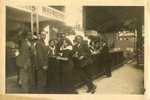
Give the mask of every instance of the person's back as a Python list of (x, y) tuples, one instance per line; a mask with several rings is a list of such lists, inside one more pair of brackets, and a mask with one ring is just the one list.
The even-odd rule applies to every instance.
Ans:
[(25, 39), (24, 39), (21, 44), (21, 46), (19, 50), (19, 56), (17, 58), (17, 66), (22, 67), (29, 65), (28, 66), (31, 64), (31, 58), (30, 57), (31, 53), (30, 48), (30, 43)]
[[(31, 43), (29, 39), (31, 38), (27, 37), (26, 39), (22, 40), (20, 49), (19, 50), (19, 56), (17, 58), (17, 62), (16, 60), (17, 65), (19, 68), (19, 81), (21, 84), (23, 91), (23, 92), (27, 93), (31, 92), (31, 86), (32, 82), (31, 84), (32, 77), (31, 73), (32, 73), (30, 69), (31, 69), (32, 65), (31, 67), (31, 58), (32, 52), (31, 47)], [(28, 35), (31, 37), (31, 36), (29, 33)]]

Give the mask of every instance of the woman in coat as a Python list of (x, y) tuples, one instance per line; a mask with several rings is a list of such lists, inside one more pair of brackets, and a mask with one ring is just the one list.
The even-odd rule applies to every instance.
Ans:
[(59, 72), (60, 74), (59, 60), (56, 59), (56, 45), (55, 41), (57, 40), (51, 40), (49, 41), (48, 52), (48, 66), (47, 81), (47, 88), (49, 93), (59, 93), (60, 89), (60, 77)]
[(78, 93), (74, 90), (76, 89), (74, 88), (72, 80), (73, 80), (72, 74), (73, 68), (72, 53), (72, 45), (70, 41), (71, 40), (65, 39), (64, 39), (59, 51), (59, 56), (56, 57), (57, 60), (59, 60), (60, 65), (59, 63), (61, 70), (60, 68), (60, 72), (59, 76), (60, 75), (61, 91), (63, 93), (74, 94)]

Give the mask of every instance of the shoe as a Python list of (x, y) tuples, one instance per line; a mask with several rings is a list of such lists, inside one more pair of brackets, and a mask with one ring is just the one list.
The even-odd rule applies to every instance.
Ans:
[(89, 89), (85, 92), (89, 93), (91, 90), (92, 89)]
[(91, 94), (94, 94), (96, 92), (95, 89), (92, 89), (91, 92)]
[(112, 75), (106, 75), (107, 78), (112, 77)]
[(97, 91), (94, 90), (96, 90), (96, 86), (94, 85), (90, 92), (93, 94)]
[(96, 86), (94, 84), (92, 88), (88, 88), (88, 90), (86, 92), (88, 93), (96, 89)]

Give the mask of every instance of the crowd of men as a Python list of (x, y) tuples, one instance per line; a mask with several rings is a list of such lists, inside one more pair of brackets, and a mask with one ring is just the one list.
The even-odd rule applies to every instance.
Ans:
[(78, 93), (74, 87), (74, 84), (72, 83), (73, 77), (72, 73), (74, 69), (74, 67), (78, 67), (79, 68), (82, 75), (80, 76), (83, 80), (85, 84), (88, 88), (86, 92), (93, 93), (95, 93), (96, 89), (96, 87), (92, 80), (92, 79), (91, 75), (89, 71), (89, 67), (91, 67), (93, 62), (92, 56), (95, 55), (102, 54), (104, 55), (104, 59), (102, 62), (106, 64), (105, 71), (104, 71), (109, 78), (111, 74), (110, 66), (107, 65), (107, 59), (109, 48), (108, 50), (107, 42), (98, 40), (92, 41), (91, 41), (89, 45), (83, 38), (82, 36), (78, 35), (74, 38), (73, 43), (68, 39), (66, 38), (65, 34), (61, 33), (62, 34), (58, 34), (57, 39), (53, 39), (49, 41), (49, 45), (47, 46), (46, 46), (44, 41), (46, 37), (47, 36), (43, 33), (39, 34), (36, 36), (34, 35), (30, 32), (28, 32), (25, 37), (26, 38), (22, 39), (19, 47), (19, 54), (17, 57), (16, 63), (18, 68), (18, 83), (21, 87), (22, 88), (22, 92), (27, 93), (35, 93), (33, 92), (42, 93), (59, 93), (76, 94)]

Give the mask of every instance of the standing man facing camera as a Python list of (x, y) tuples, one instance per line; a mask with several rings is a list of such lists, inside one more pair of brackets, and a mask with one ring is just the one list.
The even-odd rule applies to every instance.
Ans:
[(47, 79), (47, 75), (48, 61), (48, 48), (45, 44), (44, 40), (46, 39), (46, 34), (42, 33), (41, 32), (40, 37), (36, 44), (36, 66), (37, 80), (37, 91), (40, 93), (44, 93), (46, 88)]

